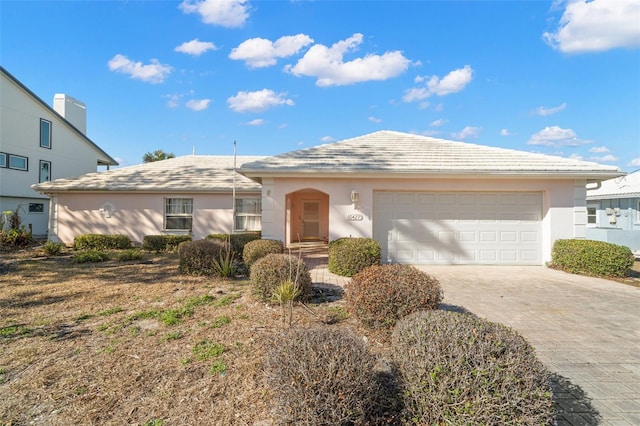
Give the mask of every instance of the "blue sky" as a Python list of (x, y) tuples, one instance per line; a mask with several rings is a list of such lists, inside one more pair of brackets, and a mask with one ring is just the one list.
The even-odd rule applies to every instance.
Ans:
[(640, 167), (640, 0), (553, 1), (252, 1), (246, 0), (122, 1), (0, 1), (0, 64), (49, 104), (55, 93), (66, 93), (87, 104), (87, 135), (124, 166), (141, 163), (144, 153), (158, 149), (177, 154), (232, 154), (235, 139), (238, 155), (272, 155), (388, 129), (472, 143), (583, 159), (617, 166), (628, 172)]

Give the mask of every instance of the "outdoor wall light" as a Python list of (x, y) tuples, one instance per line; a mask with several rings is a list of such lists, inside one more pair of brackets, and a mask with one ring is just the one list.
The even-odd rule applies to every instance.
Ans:
[(351, 201), (354, 205), (358, 203), (359, 199), (359, 194), (357, 190), (355, 189), (354, 188), (351, 192)]

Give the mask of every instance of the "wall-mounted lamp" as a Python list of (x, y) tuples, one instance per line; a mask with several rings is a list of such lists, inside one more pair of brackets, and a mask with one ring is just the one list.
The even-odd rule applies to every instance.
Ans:
[(351, 192), (351, 202), (355, 205), (358, 203), (359, 199), (359, 192), (355, 189), (354, 188)]

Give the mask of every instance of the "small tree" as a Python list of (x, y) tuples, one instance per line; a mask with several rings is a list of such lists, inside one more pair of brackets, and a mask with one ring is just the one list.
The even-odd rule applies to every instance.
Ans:
[(159, 149), (153, 152), (148, 152), (144, 154), (143, 159), (143, 163), (147, 163), (165, 160), (168, 159), (175, 158), (175, 154), (171, 153), (165, 153), (163, 150)]

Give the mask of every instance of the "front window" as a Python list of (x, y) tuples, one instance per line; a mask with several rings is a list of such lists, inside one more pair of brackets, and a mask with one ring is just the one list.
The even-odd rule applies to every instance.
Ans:
[(42, 160), (40, 162), (40, 174), (39, 181), (40, 183), (45, 182), (47, 182), (51, 180), (51, 162)]
[(189, 198), (165, 198), (165, 230), (188, 231), (192, 231), (193, 202), (193, 199)]
[(587, 224), (594, 224), (594, 226), (597, 222), (597, 208), (594, 206), (588, 206), (587, 209)]
[(0, 153), (0, 167), (6, 168), (7, 166), (7, 154), (5, 153)]
[(235, 202), (235, 231), (261, 231), (261, 198), (238, 198)]
[(19, 156), (17, 155), (9, 154), (9, 168), (19, 170), (27, 171), (28, 169), (28, 161), (26, 157)]
[(636, 218), (639, 223), (640, 221), (640, 201), (638, 201), (637, 206), (637, 211), (636, 209), (637, 216)]
[(43, 119), (40, 119), (40, 146), (44, 148), (51, 148), (51, 122)]

